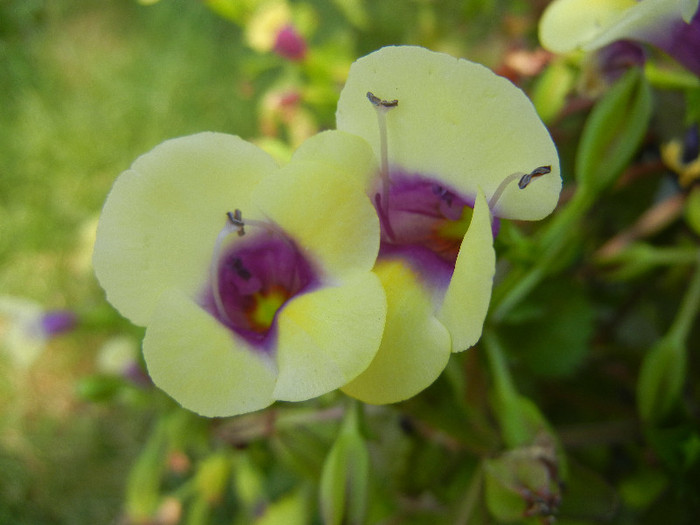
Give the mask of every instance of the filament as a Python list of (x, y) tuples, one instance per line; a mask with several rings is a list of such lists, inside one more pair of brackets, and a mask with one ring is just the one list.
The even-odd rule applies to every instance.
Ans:
[(512, 183), (513, 181), (518, 180), (518, 186), (520, 189), (524, 189), (531, 183), (533, 179), (549, 173), (551, 172), (551, 166), (540, 166), (528, 174), (514, 173), (506, 177), (500, 184), (488, 202), (488, 205), (492, 212), (508, 185)]
[(387, 101), (381, 99), (370, 92), (367, 92), (367, 97), (374, 107), (376, 111), (379, 131), (380, 147), (380, 175), (382, 183), (382, 203), (388, 210), (389, 200), (390, 177), (389, 175), (388, 152), (388, 143), (386, 123), (386, 113), (390, 110), (398, 106), (398, 100)]

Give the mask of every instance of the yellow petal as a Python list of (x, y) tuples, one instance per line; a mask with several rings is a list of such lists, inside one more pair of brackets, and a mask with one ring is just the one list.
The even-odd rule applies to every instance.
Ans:
[(380, 349), (369, 367), (355, 379), (342, 388), (343, 392), (364, 402), (375, 404), (393, 403), (412, 397), (432, 384), (446, 366), (450, 353), (450, 336), (446, 329), (433, 315), (433, 305), (429, 294), (408, 266), (399, 261), (382, 261), (377, 264), (375, 271), (379, 276), (386, 292), (388, 305), (386, 325)]
[(135, 161), (132, 168), (117, 179), (107, 199), (99, 222), (93, 260), (96, 274), (110, 301), (121, 313), (137, 324), (145, 325), (162, 291), (170, 287), (177, 287), (192, 296), (197, 293), (206, 279), (217, 234), (225, 224), (226, 212), (239, 208), (250, 218), (252, 189), (262, 177), (274, 171), (277, 167), (271, 157), (255, 146), (235, 136), (216, 133), (203, 133), (166, 141)]
[(275, 400), (272, 396), (275, 380), (274, 364), (271, 359), (250, 349), (227, 329), (180, 291), (172, 289), (163, 292), (148, 326), (143, 344), (144, 355), (149, 373), (155, 384), (184, 407), (205, 416), (216, 417), (230, 416), (258, 410), (268, 406)]
[(305, 141), (294, 153), (293, 160), (301, 162), (323, 162), (332, 166), (335, 172), (342, 174), (343, 178), (350, 182), (356, 183), (362, 189), (372, 189), (379, 172), (378, 162), (370, 145), (361, 137), (337, 130), (329, 130), (317, 134)]
[(337, 278), (348, 272), (370, 271), (374, 264), (379, 248), (379, 222), (375, 209), (362, 189), (331, 164), (320, 162), (294, 161), (261, 183), (254, 192), (256, 202), (269, 218), (281, 226), (321, 267), (330, 277)]
[(625, 11), (636, 4), (636, 0), (555, 0), (545, 10), (540, 20), (539, 29), (539, 38), (542, 46), (553, 52), (562, 53), (574, 50), (589, 42), (621, 18)]
[(448, 329), (452, 337), (452, 352), (462, 351), (474, 345), (481, 335), (490, 300), (495, 270), (495, 256), (490, 212), (483, 193), (478, 193), (470, 226), (462, 242), (451, 281), (446, 292), (442, 306), (437, 316)]
[(380, 159), (380, 143), (376, 112), (366, 95), (368, 91), (385, 100), (398, 99), (398, 106), (386, 112), (389, 164), (439, 180), (466, 196), (476, 196), (478, 186), (490, 197), (506, 177), (514, 173), (528, 173), (540, 166), (551, 165), (553, 171), (520, 192), (514, 183), (502, 196), (497, 206), (498, 215), (505, 218), (536, 220), (548, 215), (556, 205), (561, 186), (558, 158), (554, 144), (531, 103), (521, 90), (481, 65), (418, 47), (400, 46), (383, 48), (355, 62), (351, 68), (347, 82), (341, 94), (336, 115), (338, 129), (361, 136), (373, 147), (376, 156)]
[(380, 343), (386, 316), (386, 298), (381, 283), (375, 274), (369, 272), (352, 275), (340, 286), (328, 287), (297, 297), (285, 306), (278, 316), (278, 341), (277, 360), (279, 375), (274, 395), (278, 399), (292, 401), (305, 400), (328, 392), (342, 386), (362, 372), (374, 358)]

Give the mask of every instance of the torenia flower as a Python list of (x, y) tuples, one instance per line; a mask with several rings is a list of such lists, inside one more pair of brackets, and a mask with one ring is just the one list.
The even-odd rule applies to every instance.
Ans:
[[(542, 219), (555, 208), (561, 186), (556, 148), (528, 98), (513, 84), (480, 65), (416, 47), (386, 47), (355, 62), (340, 97), (337, 113), (338, 132), (322, 133), (301, 146), (296, 155), (299, 160), (311, 158), (327, 150), (335, 151), (338, 165), (368, 166), (360, 171), (373, 173), (369, 179), (358, 180), (374, 203), (381, 222), (381, 247), (375, 270), (386, 290), (388, 305), (387, 321), (380, 350), (368, 369), (342, 389), (350, 395), (369, 403), (389, 403), (406, 399), (430, 385), (444, 369), (451, 351), (463, 351), (478, 342), (489, 304), (495, 267), (493, 232), (499, 227), (497, 217), (530, 220)], [(352, 149), (348, 134), (355, 135)], [(530, 178), (541, 179), (529, 186)]]
[(539, 34), (542, 45), (550, 51), (562, 53), (578, 49), (589, 51), (596, 50), (617, 41), (628, 40), (650, 44), (666, 52), (695, 74), (700, 74), (700, 16), (698, 12), (698, 0), (555, 0), (546, 9), (540, 21)]
[(142, 349), (149, 373), (156, 385), (187, 408), (207, 416), (226, 416), (262, 409), (276, 400), (298, 401), (315, 397), (346, 384), (366, 368), (377, 352), (385, 320), (386, 298), (378, 277), (371, 272), (380, 244), (378, 217), (368, 197), (346, 179), (367, 176), (351, 165), (340, 171), (321, 154), (311, 161), (295, 161), (279, 169), (268, 154), (237, 137), (214, 133), (204, 133), (167, 141), (140, 158), (118, 178), (107, 199), (99, 223), (94, 255), (95, 272), (111, 303), (134, 323), (147, 327)]

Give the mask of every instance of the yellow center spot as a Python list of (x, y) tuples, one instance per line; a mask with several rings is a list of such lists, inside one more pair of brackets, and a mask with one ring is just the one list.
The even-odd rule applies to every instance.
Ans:
[(470, 225), (473, 213), (473, 209), (468, 206), (464, 206), (460, 218), (457, 220), (444, 220), (437, 229), (435, 234), (444, 239), (458, 239), (460, 244)]
[(258, 293), (253, 296), (254, 300), (254, 306), (249, 313), (249, 318), (252, 325), (259, 331), (267, 331), (271, 326), (277, 312), (288, 298), (288, 295), (284, 289), (280, 287), (275, 287), (265, 293)]
[(427, 247), (443, 258), (454, 263), (457, 257), (463, 239), (470, 225), (473, 212), (472, 207), (464, 206), (461, 217), (457, 220), (450, 220), (446, 219), (437, 223), (433, 231), (433, 235)]

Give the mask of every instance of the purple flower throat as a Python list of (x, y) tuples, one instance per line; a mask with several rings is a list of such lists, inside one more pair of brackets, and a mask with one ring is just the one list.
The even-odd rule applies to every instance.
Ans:
[(418, 175), (411, 175), (401, 172), (393, 172), (389, 188), (375, 193), (374, 200), (381, 226), (381, 249), (383, 253), (390, 253), (402, 249), (410, 249), (429, 252), (445, 264), (453, 268), (464, 236), (469, 227), (473, 211), (474, 201), (464, 197), (435, 180)]
[(272, 225), (263, 224), (252, 227), (253, 232), (243, 234), (241, 224), (238, 237), (224, 249), (215, 251), (212, 269), (214, 274), (204, 300), (204, 308), (223, 324), (251, 344), (263, 350), (270, 350), (275, 341), (276, 321), (279, 312), (290, 299), (313, 288), (319, 281), (318, 273), (289, 236)]

